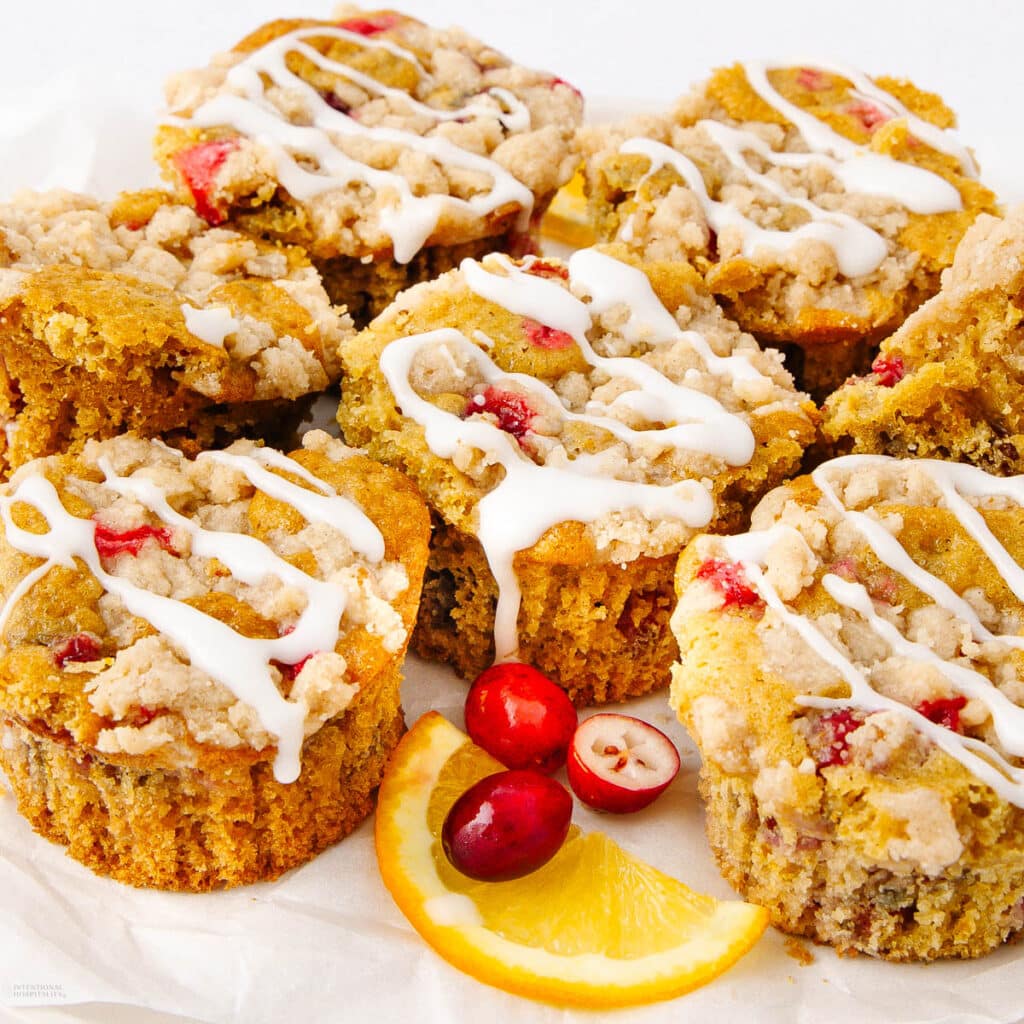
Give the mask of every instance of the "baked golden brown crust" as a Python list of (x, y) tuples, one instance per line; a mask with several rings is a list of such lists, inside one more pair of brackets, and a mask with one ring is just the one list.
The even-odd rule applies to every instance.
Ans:
[[(274, 877), (345, 835), (368, 813), (387, 755), (401, 734), (400, 665), (415, 618), (430, 529), (427, 512), (411, 483), (315, 431), (290, 461), (255, 462), (260, 450), (246, 443), (191, 463), (151, 442), (128, 437), (87, 445), (82, 455), (54, 457), (22, 467), (0, 497), (10, 518), (0, 545), (0, 583), (7, 602), (0, 659), (0, 717), (7, 727), (0, 755), (23, 812), (37, 829), (95, 870), (133, 884), (198, 890)], [(307, 579), (328, 584), (344, 611), (332, 635), (336, 645), (268, 663), (274, 698), (241, 689), (206, 643), (191, 639), (172, 606), (187, 606), (231, 631), (239, 648), (286, 639), (303, 626), (315, 589), (303, 592)], [(53, 525), (54, 539), (77, 523), (95, 521), (95, 551), (63, 565), (27, 554), (21, 530), (38, 531), (53, 513), (27, 500), (52, 486), (73, 523)], [(294, 505), (308, 492), (340, 495), (361, 507), (383, 537), (382, 557), (364, 556), (326, 514)], [(293, 707), (298, 715), (298, 780), (288, 783), (278, 768), (285, 737), (270, 725), (277, 708)], [(130, 481), (150, 481), (172, 494), (174, 509), (194, 525), (146, 511)], [(152, 623), (129, 609), (132, 587), (163, 600)], [(290, 563), (300, 575), (257, 572), (256, 541), (268, 566)], [(250, 543), (240, 577), (230, 570), (240, 538)], [(255, 486), (243, 466), (268, 468), (270, 480)], [(90, 569), (86, 557), (96, 557), (105, 577)]]
[(391, 668), (366, 681), (342, 718), (329, 722), (304, 744), (302, 773), (293, 784), (276, 782), (269, 761), (230, 757), (215, 771), (170, 770), (129, 764), (89, 752), (59, 736), (9, 720), (4, 725), (3, 768), (24, 817), (41, 836), (67, 847), (68, 854), (94, 871), (133, 886), (197, 892), (275, 879), (349, 834), (370, 814), (387, 758), (405, 730), (399, 699), (400, 670)]
[[(800, 169), (773, 169), (756, 157), (753, 163), (790, 196), (787, 200), (746, 178), (700, 124), (705, 120), (751, 133), (777, 154), (806, 154), (808, 145), (790, 121), (752, 88), (742, 64), (717, 70), (702, 87), (681, 99), (670, 114), (581, 131), (592, 214), (601, 239), (621, 239), (649, 258), (681, 258), (697, 266), (729, 315), (764, 343), (784, 347), (800, 386), (822, 398), (852, 373), (866, 371), (875, 346), (938, 288), (940, 271), (951, 264), (957, 244), (980, 211), (995, 212), (995, 195), (967, 173), (960, 161), (915, 137), (905, 117), (860, 91), (838, 72), (788, 66), (768, 71), (768, 79), (778, 95), (858, 147), (931, 172), (953, 185), (961, 197), (962, 209), (915, 213), (888, 196), (849, 192), (821, 163)], [(852, 275), (842, 272), (830, 245), (815, 239), (794, 246), (790, 254), (766, 245), (748, 253), (736, 240), (734, 228), (711, 231), (699, 198), (671, 165), (653, 169), (649, 156), (619, 148), (635, 136), (670, 146), (696, 164), (710, 197), (766, 229), (790, 232), (808, 223), (808, 214), (796, 204), (807, 199), (823, 209), (849, 215), (873, 230), (884, 243), (885, 256), (874, 270)], [(926, 124), (944, 129), (954, 125), (954, 115), (939, 98), (899, 79), (877, 77), (872, 83)]]

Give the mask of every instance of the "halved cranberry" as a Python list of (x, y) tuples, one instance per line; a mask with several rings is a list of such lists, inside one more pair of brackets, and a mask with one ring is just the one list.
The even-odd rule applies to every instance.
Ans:
[(239, 148), (240, 141), (238, 137), (204, 142), (174, 154), (173, 161), (185, 180), (193, 196), (197, 213), (213, 226), (223, 223), (227, 214), (215, 205), (212, 198), (217, 173), (229, 155)]
[(136, 557), (147, 541), (154, 540), (166, 551), (174, 555), (179, 555), (172, 543), (172, 534), (168, 528), (158, 528), (147, 524), (128, 530), (119, 531), (107, 526), (97, 520), (94, 539), (97, 551), (102, 558), (110, 558), (126, 552)]
[(621, 814), (635, 812), (649, 805), (668, 787), (680, 769), (680, 758), (672, 741), (663, 733), (648, 723), (631, 716), (613, 713), (599, 713), (589, 718), (578, 727), (572, 739), (567, 760), (567, 775), (573, 791), (582, 802), (597, 810)]
[(960, 713), (967, 703), (967, 698), (961, 694), (951, 698), (939, 698), (935, 700), (925, 700), (916, 706), (916, 710), (930, 721), (957, 733), (961, 733)]
[(848, 582), (859, 582), (859, 570), (856, 561), (850, 557), (839, 558), (829, 566), (829, 572), (839, 577)]
[(846, 106), (845, 112), (856, 118), (867, 132), (872, 133), (880, 126), (891, 119), (891, 115), (876, 105), (867, 101), (856, 101)]
[(895, 355), (890, 357), (879, 356), (872, 364), (871, 369), (875, 375), (880, 386), (887, 387), (893, 387), (902, 380), (905, 375), (905, 369), (904, 362), (901, 356)]
[(344, 30), (368, 37), (378, 34), (394, 27), (403, 20), (399, 14), (392, 12), (383, 12), (366, 18), (357, 17), (338, 22), (337, 27)]
[(740, 564), (720, 559), (708, 559), (697, 569), (696, 578), (704, 580), (711, 584), (723, 597), (723, 607), (747, 607), (763, 604), (762, 599), (750, 585)]
[(551, 79), (550, 84), (551, 88), (561, 85), (572, 91), (578, 98), (583, 99), (583, 94), (579, 89), (567, 81), (560, 77), (556, 76)]
[(351, 109), (350, 105), (341, 100), (332, 90), (328, 89), (321, 92), (320, 95), (324, 102), (333, 109), (346, 115), (350, 113)]
[(136, 727), (142, 727), (149, 723), (159, 714), (160, 710), (141, 705), (131, 711), (129, 717), (130, 723)]
[(67, 662), (90, 662), (98, 660), (101, 655), (101, 649), (99, 641), (89, 633), (80, 633), (65, 639), (57, 644), (53, 649), (53, 656), (58, 666), (63, 668)]
[(525, 398), (519, 394), (507, 391), (491, 385), (481, 394), (471, 397), (466, 406), (464, 418), (476, 413), (489, 413), (496, 417), (499, 428), (515, 437), (518, 442), (530, 431), (532, 422), (536, 414)]
[(824, 742), (824, 748), (817, 757), (817, 764), (819, 769), (836, 765), (844, 765), (849, 761), (848, 736), (863, 725), (863, 718), (851, 710), (843, 708), (821, 716), (818, 723)]
[(575, 344), (573, 337), (566, 332), (547, 326), (529, 318), (523, 318), (523, 328), (527, 338), (532, 345), (548, 350), (563, 350)]
[(546, 278), (555, 277), (563, 280), (568, 281), (569, 277), (569, 272), (567, 267), (563, 264), (558, 264), (543, 260), (535, 259), (527, 266), (523, 268), (525, 272), (531, 275)]
[(800, 69), (797, 76), (797, 81), (799, 85), (808, 90), (814, 92), (827, 90), (832, 87), (833, 83), (832, 77), (817, 69), (804, 67)]
[(272, 662), (286, 680), (294, 681), (307, 663), (317, 652), (314, 652), (307, 655), (298, 662), (290, 664), (277, 661)]

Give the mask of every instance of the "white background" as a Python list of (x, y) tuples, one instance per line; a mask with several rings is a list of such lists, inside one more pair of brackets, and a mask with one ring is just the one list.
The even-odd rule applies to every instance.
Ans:
[[(368, 827), (281, 883), (203, 897), (137, 892), (95, 877), (31, 833), (0, 798), (0, 982), (62, 983), (70, 999), (96, 1001), (78, 1009), (0, 1009), (0, 1021), (138, 1022), (189, 1019), (262, 1021), (490, 1021), (557, 1024), (598, 1019), (539, 1008), (480, 986), (442, 964), (407, 928), (376, 876)], [(1024, 3), (869, 0), (826, 8), (818, 2), (699, 3), (694, 0), (518, 0), (421, 0), (403, 9), (432, 23), (461, 25), (524, 63), (549, 69), (577, 85), (605, 112), (610, 99), (667, 102), (714, 66), (744, 57), (818, 57), (906, 77), (940, 92), (961, 116), (962, 136), (978, 151), (984, 178), (1007, 198), (1024, 198), (1024, 134), (1019, 130)], [(329, 14), (332, 0), (163, 0), (158, 4), (140, 0), (3, 0), (3, 57), (0, 61), (0, 197), (19, 185), (97, 187), (106, 192), (150, 181), (147, 138), (167, 72), (199, 64), (269, 17)], [(828, 950), (815, 950), (815, 964), (800, 968), (783, 951), (780, 936), (772, 933), (724, 979), (679, 1002), (601, 1018), (629, 1024), (824, 1021), (874, 1022), (1017, 1021), (1024, 1013), (1020, 950), (1007, 949), (976, 963), (905, 967), (838, 959)], [(691, 771), (651, 811), (609, 829), (629, 848), (705, 891), (728, 896), (703, 843)], [(460, 688), (413, 664), (404, 697), (410, 718), (432, 703), (457, 718)], [(644, 713), (671, 730), (663, 702), (655, 697), (644, 703)], [(680, 730), (673, 730), (692, 768), (693, 755)], [(584, 826), (608, 827), (583, 814)]]
[[(669, 100), (712, 67), (742, 57), (815, 57), (849, 61), (869, 72), (899, 75), (941, 92), (960, 115), (963, 137), (977, 150), (986, 179), (1008, 198), (1024, 198), (1024, 133), (1020, 132), (1022, 84), (1020, 44), (1024, 36), (1024, 5), (1018, 0), (871, 0), (840, 4), (786, 0), (742, 2), (695, 0), (410, 0), (403, 9), (434, 24), (459, 24), (524, 63), (558, 72), (589, 96)], [(212, 52), (227, 48), (263, 20), (286, 16), (324, 16), (334, 0), (42, 0), (0, 0), (3, 18), (3, 55), (0, 71), (0, 194), (17, 185), (65, 183), (48, 179), (55, 159), (74, 153), (72, 167), (85, 167), (89, 158), (104, 169), (119, 160), (127, 185), (144, 183), (148, 142), (136, 118), (160, 102), (162, 80), (170, 71), (204, 64)], [(44, 97), (56, 111), (41, 130), (33, 129), (33, 144), (48, 156), (28, 162), (10, 148), (25, 135), (22, 111)], [(98, 123), (105, 137), (92, 155), (92, 133)], [(121, 117), (108, 117), (111, 106), (121, 107)]]

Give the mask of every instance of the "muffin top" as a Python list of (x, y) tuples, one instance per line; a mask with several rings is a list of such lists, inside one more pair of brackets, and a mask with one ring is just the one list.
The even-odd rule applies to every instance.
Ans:
[(162, 191), (127, 193), (111, 204), (66, 191), (43, 193), (22, 192), (0, 207), (0, 312), (10, 326), (21, 324), (59, 360), (97, 373), (122, 372), (125, 359), (171, 361), (176, 375), (191, 389), (216, 401), (246, 401), (296, 397), (321, 390), (339, 377), (338, 344), (353, 329), (349, 316), (331, 305), (315, 269), (299, 250), (272, 246), (226, 228), (212, 229), (189, 207), (175, 204)]
[(5, 599), (0, 615), (0, 693), (5, 715), (50, 735), (63, 736), (118, 763), (205, 767), (228, 758), (274, 759), (275, 775), (283, 782), (297, 777), (302, 740), (345, 710), (360, 685), (400, 656), (412, 624), (426, 555), (427, 513), (413, 488), (395, 472), (371, 462), (316, 430), (291, 457), (246, 441), (189, 460), (161, 443), (128, 436), (88, 444), (80, 455), (43, 458), (21, 467), (0, 491), (0, 581)]
[[(770, 493), (754, 512), (751, 532), (733, 537), (700, 537), (687, 549), (676, 578), (681, 600), (673, 619), (685, 661), (705, 632), (721, 647), (716, 659), (727, 669), (686, 678), (684, 703), (707, 756), (738, 771), (773, 768), (780, 804), (801, 805), (795, 794), (823, 777), (844, 794), (873, 794), (853, 811), (871, 829), (871, 814), (911, 820), (920, 811), (919, 848), (914, 854), (909, 839), (900, 849), (931, 875), (958, 857), (963, 845), (948, 815), (970, 819), (966, 802), (986, 803), (987, 824), (976, 815), (976, 827), (997, 827), (993, 805), (1024, 807), (1024, 478), (999, 478), (962, 463), (847, 455)], [(761, 679), (751, 690), (750, 669), (727, 682), (737, 657), (751, 658)]]
[(460, 269), (407, 291), (342, 351), (347, 383), (339, 416), (347, 438), (412, 474), (429, 502), (448, 522), (481, 540), (498, 581), (509, 575), (514, 554), (529, 547), (537, 559), (619, 562), (676, 551), (696, 528), (738, 526), (767, 481), (791, 474), (813, 435), (812, 410), (794, 388), (777, 352), (763, 351), (722, 314), (693, 271), (684, 265), (636, 267), (603, 250), (578, 251), (567, 263), (530, 257), (518, 262), (500, 254), (462, 263)]
[(167, 85), (168, 108), (175, 119), (160, 129), (155, 146), (164, 171), (212, 224), (230, 217), (271, 236), (301, 242), (317, 257), (378, 255), (389, 252), (405, 264), (426, 244), (453, 244), (496, 234), (518, 223), (525, 230), (536, 198), (549, 196), (571, 175), (574, 164), (573, 136), (582, 116), (582, 99), (574, 88), (547, 73), (525, 69), (458, 29), (436, 29), (400, 13), (341, 7), (332, 21), (278, 20), (262, 26), (204, 69), (177, 74)]
[(993, 209), (994, 195), (978, 183), (974, 159), (950, 131), (955, 117), (939, 98), (899, 79), (867, 76), (851, 68), (823, 63), (795, 66), (751, 61), (719, 70), (665, 115), (639, 118), (617, 126), (588, 128), (581, 134), (589, 182), (605, 236), (616, 236), (650, 257), (691, 260), (704, 271), (711, 290), (737, 305), (735, 312), (744, 328), (773, 339), (808, 334), (821, 340), (894, 323), (907, 314), (906, 298), (928, 288), (922, 276), (948, 267), (960, 237), (980, 210)]

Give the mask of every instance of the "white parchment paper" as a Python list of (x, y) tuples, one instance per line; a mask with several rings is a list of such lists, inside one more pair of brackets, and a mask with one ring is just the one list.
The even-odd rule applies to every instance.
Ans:
[[(0, 1020), (152, 1022), (182, 1019), (273, 1024), (280, 1021), (475, 1022), (550, 1024), (598, 1020), (596, 1015), (541, 1006), (481, 985), (447, 965), (424, 944), (395, 907), (377, 875), (370, 823), (311, 863), (278, 881), (216, 894), (188, 895), (138, 891), (96, 876), (31, 831), (7, 794), (0, 799)], [(839, 1024), (908, 1024), (922, 1022), (1015, 1022), (1024, 1017), (1024, 947), (1007, 947), (979, 961), (909, 966), (839, 958), (828, 948), (809, 946), (814, 962), (802, 967), (784, 948), (784, 937), (770, 930), (753, 951), (717, 982), (670, 1003), (599, 1015), (618, 1024), (692, 1024), (828, 1022)], [(71, 74), (53, 83), (52, 94), (8, 98), (0, 110), (0, 198), (26, 183), (91, 190), (103, 195), (156, 182), (147, 154), (153, 118), (117, 99), (94, 95), (83, 77)], [(684, 772), (655, 806), (624, 820), (576, 809), (577, 824), (605, 830), (628, 849), (695, 888), (728, 899), (732, 894), (718, 875), (705, 842), (695, 779), (697, 753), (659, 695), (634, 702), (626, 708), (672, 734), (683, 754)], [(459, 726), (465, 687), (447, 670), (409, 659), (402, 698), (409, 722), (429, 708), (437, 708)]]

